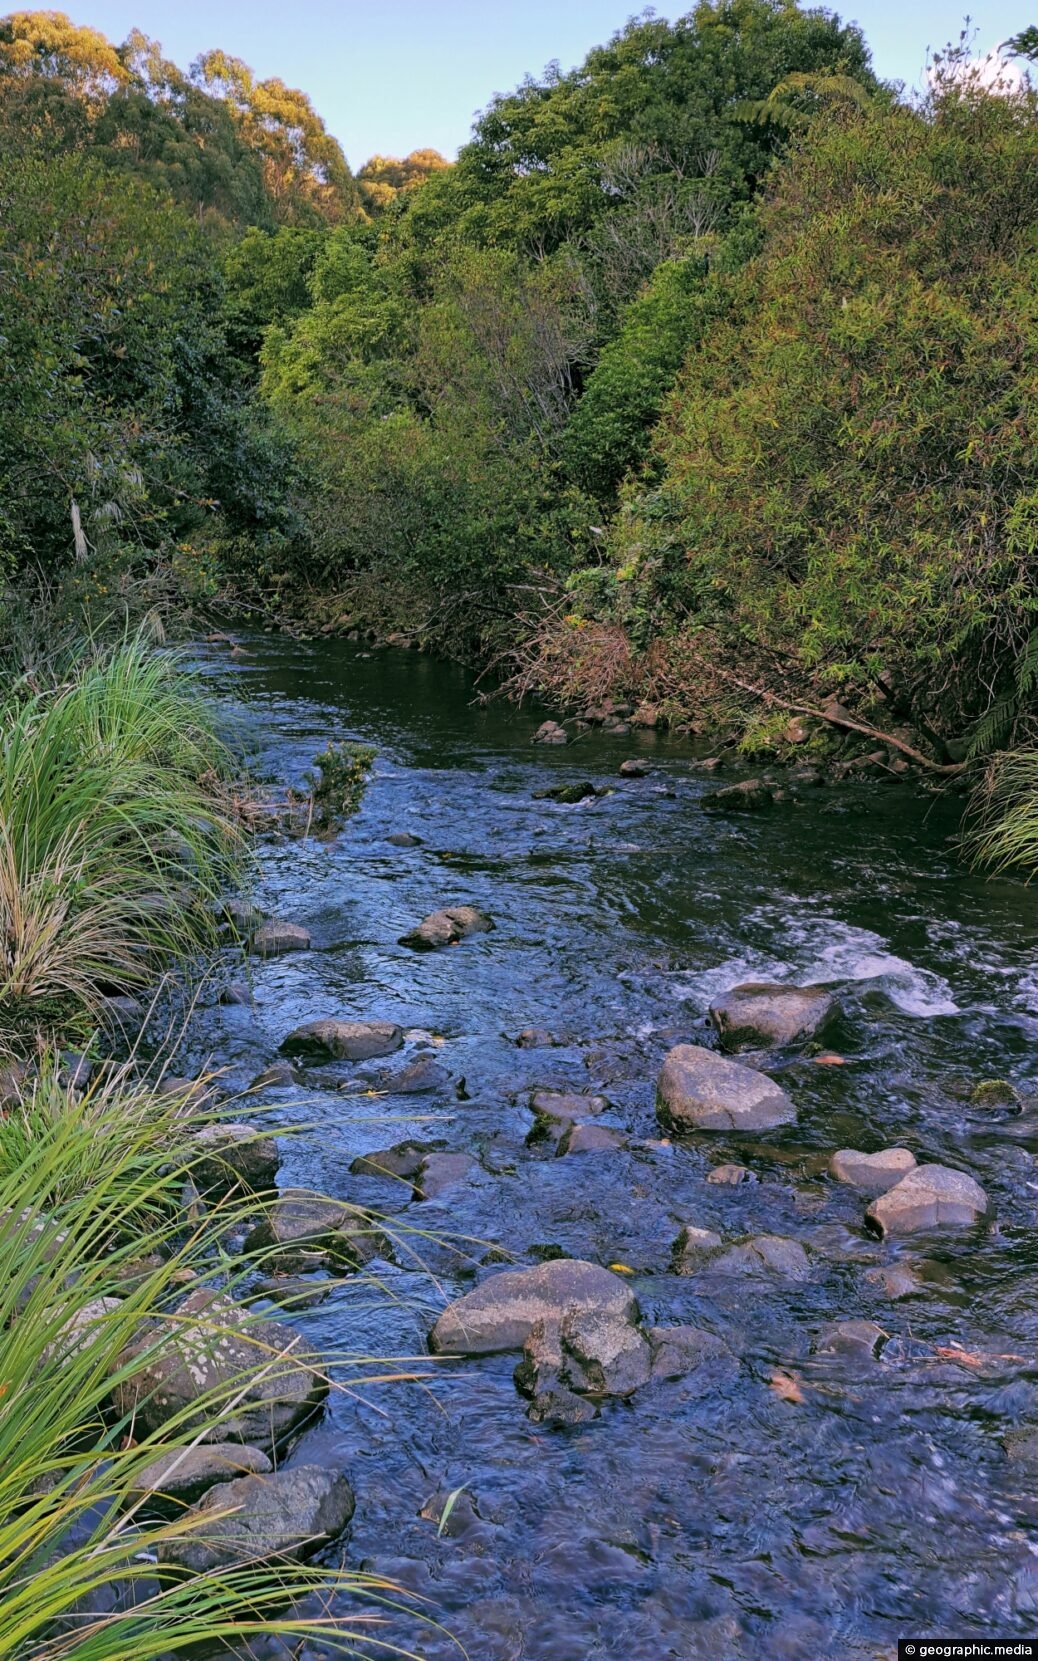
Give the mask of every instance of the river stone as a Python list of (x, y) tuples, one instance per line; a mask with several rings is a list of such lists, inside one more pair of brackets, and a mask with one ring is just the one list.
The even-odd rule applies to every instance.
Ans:
[(161, 1318), (148, 1322), (114, 1364), (121, 1376), (112, 1389), (117, 1412), (133, 1417), (138, 1434), (155, 1431), (172, 1419), (195, 1428), (196, 1416), (204, 1441), (237, 1441), (268, 1446), (284, 1439), (294, 1428), (312, 1416), (328, 1393), (328, 1383), (308, 1365), (301, 1334), (287, 1324), (251, 1317), (231, 1299), (205, 1288), (189, 1294), (172, 1319)]
[(360, 1061), (387, 1055), (399, 1049), (403, 1042), (403, 1030), (395, 1023), (384, 1020), (355, 1020), (323, 1019), (301, 1025), (288, 1034), (279, 1048), (287, 1055), (304, 1055), (314, 1059), (344, 1059)]
[(588, 1123), (571, 1123), (563, 1133), (556, 1151), (556, 1157), (563, 1157), (580, 1153), (614, 1151), (626, 1146), (626, 1139), (620, 1131), (607, 1126)]
[(191, 1137), (187, 1150), (194, 1156), (190, 1174), (200, 1194), (223, 1193), (239, 1186), (254, 1192), (272, 1189), (281, 1162), (277, 1140), (246, 1123), (217, 1122), (202, 1128)]
[(709, 1014), (724, 1049), (730, 1051), (752, 1048), (788, 1046), (805, 1041), (822, 1028), (832, 1015), (835, 1005), (832, 996), (821, 987), (794, 987), (751, 982), (735, 986), (709, 1007)]
[(773, 791), (767, 783), (759, 779), (751, 779), (720, 788), (702, 797), (699, 805), (706, 811), (729, 812), (757, 812), (771, 808), (774, 801)]
[(924, 1288), (913, 1271), (907, 1265), (895, 1265), (888, 1267), (880, 1267), (869, 1269), (864, 1276), (868, 1284), (878, 1286), (891, 1301), (896, 1301), (922, 1293)]
[(888, 1148), (874, 1154), (867, 1154), (851, 1149), (840, 1150), (832, 1156), (829, 1166), (831, 1174), (839, 1181), (877, 1195), (884, 1193), (900, 1181), (917, 1164), (910, 1150), (899, 1148)]
[(45, 1363), (68, 1360), (81, 1350), (89, 1347), (111, 1317), (122, 1305), (123, 1299), (109, 1296), (102, 1296), (86, 1302), (64, 1323), (54, 1341), (43, 1349), (42, 1358)]
[(598, 1310), (569, 1312), (559, 1325), (564, 1367), (561, 1381), (580, 1394), (626, 1396), (649, 1381), (652, 1351), (642, 1332), (627, 1318)]
[(651, 1377), (655, 1380), (684, 1377), (705, 1367), (712, 1376), (736, 1372), (738, 1365), (737, 1360), (723, 1340), (702, 1329), (691, 1326), (679, 1326), (670, 1328), (649, 1327), (647, 1335), (652, 1349)]
[(623, 1279), (598, 1265), (563, 1257), (530, 1268), (497, 1272), (445, 1309), (429, 1335), (433, 1353), (480, 1354), (521, 1349), (538, 1320), (561, 1322), (566, 1315), (595, 1312), (629, 1321), (637, 1320), (637, 1301)]
[(463, 1153), (435, 1152), (426, 1156), (421, 1163), (415, 1184), (414, 1194), (416, 1199), (431, 1200), (437, 1197), (444, 1191), (464, 1180), (479, 1169), (479, 1162), (473, 1156)]
[(241, 936), (249, 936), (264, 923), (264, 914), (258, 907), (248, 900), (240, 898), (230, 898), (220, 901), (217, 909), (221, 919)]
[(243, 982), (231, 982), (220, 990), (218, 997), (219, 1005), (226, 1006), (246, 1007), (252, 1005), (253, 999), (249, 986)]
[(755, 1183), (759, 1180), (756, 1174), (749, 1168), (737, 1163), (723, 1163), (707, 1173), (706, 1180), (709, 1184), (734, 1186)]
[(274, 1470), (270, 1460), (260, 1448), (234, 1443), (209, 1443), (186, 1448), (161, 1455), (136, 1476), (130, 1495), (131, 1502), (144, 1498), (190, 1504), (213, 1486), (246, 1475), (266, 1474)]
[(650, 768), (649, 763), (639, 758), (630, 758), (621, 763), (618, 771), (621, 777), (636, 778), (642, 778), (648, 775)]
[(388, 1255), (389, 1242), (364, 1211), (347, 1203), (328, 1199), (300, 1190), (286, 1190), (246, 1237), (242, 1248), (247, 1254), (263, 1253), (265, 1270), (293, 1274), (311, 1268), (339, 1266), (360, 1267), (375, 1257)]
[(753, 1069), (720, 1056), (702, 1046), (683, 1044), (672, 1049), (665, 1059), (658, 1083), (657, 1114), (664, 1127), (676, 1130), (763, 1130), (795, 1122), (796, 1112), (791, 1100), (772, 1079)]
[(252, 936), (250, 949), (255, 955), (266, 958), (309, 949), (311, 944), (311, 937), (308, 931), (301, 926), (288, 922), (269, 920), (261, 925)]
[(545, 1090), (535, 1090), (530, 1099), (530, 1108), (537, 1116), (565, 1123), (571, 1123), (602, 1113), (609, 1105), (604, 1097), (596, 1095), (586, 1095)]
[(533, 744), (548, 745), (565, 745), (568, 741), (568, 736), (564, 728), (558, 723), (552, 720), (545, 720), (537, 730), (532, 739)]
[(417, 950), (433, 950), (452, 945), (473, 934), (492, 930), (495, 924), (489, 916), (473, 906), (461, 905), (444, 908), (430, 914), (419, 924), (401, 938), (399, 943)]
[(785, 1237), (763, 1234), (729, 1248), (713, 1260), (712, 1267), (720, 1270), (741, 1273), (767, 1272), (777, 1274), (789, 1279), (804, 1280), (810, 1277), (810, 1266), (807, 1254), (800, 1243)]
[(442, 1143), (402, 1142), (385, 1149), (355, 1158), (349, 1167), (351, 1174), (365, 1176), (410, 1179), (417, 1175), (428, 1154), (442, 1151)]
[(873, 1359), (888, 1335), (877, 1323), (864, 1319), (857, 1318), (828, 1323), (820, 1329), (813, 1347), (816, 1353), (843, 1355), (858, 1359)]
[(185, 1520), (204, 1519), (209, 1512), (223, 1513), (209, 1523), (200, 1521), (181, 1537), (161, 1542), (157, 1550), (160, 1564), (180, 1567), (198, 1575), (228, 1565), (255, 1563), (275, 1559), (279, 1561), (304, 1561), (345, 1532), (356, 1508), (353, 1493), (346, 1476), (313, 1464), (246, 1476), (214, 1487), (185, 1514)]
[(551, 1047), (557, 1043), (553, 1034), (546, 1029), (533, 1027), (528, 1027), (518, 1033), (515, 1040), (517, 1046), (524, 1049), (533, 1049)]
[(671, 1265), (673, 1272), (679, 1275), (688, 1275), (694, 1272), (708, 1260), (722, 1250), (724, 1243), (722, 1237), (712, 1230), (687, 1224), (681, 1231), (673, 1245)]
[(420, 1055), (401, 1071), (380, 1077), (380, 1088), (391, 1094), (422, 1094), (446, 1088), (450, 1083), (450, 1074), (430, 1055)]
[(260, 1073), (251, 1081), (250, 1090), (279, 1087), (292, 1086), (300, 1081), (295, 1069), (289, 1062), (275, 1062)]
[(389, 844), (401, 848), (413, 848), (421, 845), (421, 839), (412, 833), (404, 831), (390, 834), (386, 839)]
[(937, 1227), (967, 1227), (975, 1224), (988, 1208), (988, 1200), (984, 1191), (975, 1180), (964, 1173), (938, 1164), (929, 1164), (916, 1167), (868, 1207), (865, 1220), (882, 1235), (900, 1235)]

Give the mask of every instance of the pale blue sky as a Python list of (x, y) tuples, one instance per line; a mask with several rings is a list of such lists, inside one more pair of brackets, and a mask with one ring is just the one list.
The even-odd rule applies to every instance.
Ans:
[[(528, 70), (537, 73), (553, 58), (569, 69), (641, 7), (618, 0), (278, 0), (277, 5), (249, 0), (49, 0), (119, 42), (134, 25), (161, 42), (166, 55), (184, 66), (202, 51), (218, 46), (250, 63), (261, 77), (275, 75), (308, 93), (356, 168), (373, 152), (400, 155), (428, 144), (451, 156), (468, 135), (473, 117), (495, 91), (509, 91)], [(851, 0), (836, 10), (864, 26), (879, 74), (915, 85), (922, 76), (927, 50), (958, 37), (967, 7), (958, 0)], [(1038, 0), (982, 0), (970, 10), (981, 53), (1038, 18)], [(657, 13), (671, 18), (689, 6), (659, 3)]]

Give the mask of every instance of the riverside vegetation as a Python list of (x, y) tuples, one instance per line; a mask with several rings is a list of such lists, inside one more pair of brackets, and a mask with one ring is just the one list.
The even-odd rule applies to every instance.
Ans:
[[(341, 1473), (276, 1462), (330, 1394), (364, 1379), (413, 1377), (415, 1364), (318, 1353), (248, 1304), (284, 1286), (290, 1260), (353, 1274), (392, 1248), (390, 1224), (364, 1208), (295, 1191), (276, 1199), (277, 1149), (254, 1112), (239, 1125), (211, 1081), (170, 1079), (139, 1036), (156, 985), (183, 992), (227, 941), (271, 958), (310, 945), (309, 933), (237, 900), (256, 828), (332, 836), (359, 802), (373, 749), (334, 739), (281, 804), (256, 799), (206, 697), (161, 636), (234, 604), (302, 629), (412, 641), (481, 666), (581, 722), (682, 728), (758, 760), (919, 771), (969, 791), (964, 850), (982, 866), (1030, 873), (1038, 862), (1033, 285), (1038, 93), (973, 72), (965, 44), (935, 59), (927, 95), (914, 103), (876, 79), (859, 29), (780, 0), (720, 0), (673, 22), (638, 18), (570, 73), (554, 68), (490, 103), (453, 165), (432, 151), (372, 159), (355, 174), (305, 95), (217, 50), (183, 71), (137, 31), (119, 46), (57, 12), (14, 12), (0, 26), (0, 891), (0, 1229), (8, 1272), (0, 1312), (0, 1656), (88, 1660), (278, 1638), (351, 1652), (380, 1643), (375, 1607), (396, 1595), (387, 1580), (331, 1565), (354, 1500)], [(434, 1350), (523, 1348), (516, 1379), (536, 1421), (576, 1425), (654, 1381), (735, 1367), (727, 1346), (696, 1327), (647, 1325), (615, 1269), (547, 1262), (515, 1271), (515, 1297), (543, 1299), (542, 1318), (518, 1334), (504, 1274), (433, 1327)], [(663, 1130), (769, 1129), (796, 1122), (793, 1103), (771, 1079), (682, 1042), (660, 1074)], [(989, 1200), (967, 1175), (898, 1149), (834, 1155), (876, 1199), (868, 1214), (878, 1232), (975, 1224)], [(627, 1157), (605, 1096), (534, 1091), (532, 1146)], [(362, 1157), (360, 1176), (394, 1176), (427, 1201), (482, 1171), (473, 1153), (410, 1143)], [(722, 1237), (689, 1224), (674, 1247), (680, 1275), (711, 1261), (803, 1279), (803, 1248), (766, 1233), (721, 1255)], [(284, 1042), (318, 1062), (369, 1061), (404, 1042), (395, 1022), (306, 1022)], [(450, 903), (400, 941), (436, 950), (492, 927), (474, 906)], [(785, 792), (768, 778), (717, 792), (717, 809), (767, 807)], [(422, 1052), (382, 1092), (442, 1089), (449, 1076)], [(542, 795), (576, 810), (608, 791), (569, 779)], [(831, 1339), (872, 1354), (889, 1336), (878, 1328)]]

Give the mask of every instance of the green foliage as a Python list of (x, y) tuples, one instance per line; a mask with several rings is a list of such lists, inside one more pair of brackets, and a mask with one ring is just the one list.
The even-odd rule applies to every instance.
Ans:
[(815, 123), (779, 176), (762, 218), (764, 242), (759, 256), (725, 280), (726, 310), (694, 345), (656, 437), (654, 483), (630, 489), (615, 545), (616, 558), (635, 575), (656, 614), (709, 634), (716, 652), (752, 664), (781, 662), (788, 683), (892, 688), (900, 710), (933, 731), (957, 736), (984, 711), (1034, 627), (1037, 477), (1030, 438), (1035, 382), (1034, 232), (1038, 219), (1038, 131), (1034, 93), (1000, 99), (948, 76), (921, 111), (881, 105)]
[(138, 990), (161, 972), (216, 939), (212, 906), (243, 856), (236, 827), (221, 797), (220, 780), (230, 762), (203, 706), (173, 657), (156, 652), (139, 636), (112, 650), (88, 653), (70, 679), (44, 691), (15, 687), (0, 707), (0, 1027), (24, 1032), (35, 1014), (57, 1005), (68, 1020), (98, 1011), (105, 993)]
[(317, 831), (334, 832), (357, 810), (361, 802), (369, 773), (377, 752), (372, 746), (352, 741), (332, 743), (314, 759), (314, 771), (307, 773), (306, 780), (310, 787), (310, 824)]
[(992, 756), (981, 780), (975, 789), (963, 842), (964, 851), (974, 865), (996, 872), (1019, 871), (1031, 877), (1038, 868), (1038, 750), (1028, 747), (1006, 751)]

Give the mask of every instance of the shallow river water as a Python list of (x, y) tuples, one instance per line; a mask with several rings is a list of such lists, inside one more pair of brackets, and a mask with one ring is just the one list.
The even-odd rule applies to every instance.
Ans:
[[(204, 998), (187, 1041), (190, 1061), (211, 1055), (235, 1083), (257, 1075), (296, 1023), (323, 1016), (387, 1017), (424, 1033), (388, 1062), (334, 1064), (266, 1097), (279, 1123), (310, 1127), (286, 1142), (281, 1180), (397, 1213), (397, 1261), (291, 1319), (332, 1355), (417, 1357), (427, 1378), (339, 1393), (292, 1457), (345, 1467), (358, 1496), (347, 1561), (393, 1578), (423, 1600), (439, 1629), (390, 1612), (379, 1636), (431, 1661), (466, 1653), (474, 1661), (843, 1660), (894, 1655), (897, 1636), (1021, 1636), (1038, 1631), (1038, 1467), (1006, 1451), (1013, 1432), (1038, 1423), (1038, 892), (972, 878), (954, 859), (955, 804), (895, 783), (814, 790), (765, 814), (721, 820), (698, 807), (713, 781), (679, 740), (593, 733), (562, 749), (531, 748), (537, 716), (499, 704), (479, 708), (466, 673), (418, 655), (258, 637), (235, 668), (213, 660), (215, 684), (241, 704), (268, 776), (295, 781), (329, 740), (364, 738), (379, 750), (364, 804), (338, 840), (263, 844), (257, 900), (268, 913), (306, 925), (315, 949), (252, 965), (254, 1007), (226, 1008)], [(699, 1324), (724, 1338), (741, 1360), (737, 1375), (653, 1384), (577, 1429), (533, 1424), (512, 1380), (515, 1355), (440, 1364), (425, 1356), (435, 1312), (507, 1254), (526, 1264), (553, 1252), (626, 1267), (649, 1322)], [(654, 1117), (654, 1081), (672, 1043), (710, 1041), (704, 1015), (713, 995), (744, 979), (822, 981), (838, 994), (843, 1015), (827, 1042), (847, 1064), (825, 1067), (802, 1055), (766, 1063), (798, 1105), (798, 1124), (754, 1139), (711, 1133), (666, 1143)], [(895, 1144), (972, 1172), (991, 1196), (994, 1220), (972, 1233), (883, 1245), (864, 1233), (864, 1198), (825, 1173), (831, 1151)], [(685, 1222), (735, 1238), (764, 1231), (797, 1238), (811, 1255), (808, 1280), (668, 1273), (672, 1242)], [(481, 1171), (430, 1202), (407, 1203), (409, 1190), (348, 1173), (353, 1157), (412, 1135), (480, 1156)], [(526, 1142), (535, 1087), (601, 1092), (627, 1147), (563, 1158)], [(414, 954), (397, 939), (430, 910), (459, 902), (484, 907), (497, 927), (444, 952)], [(414, 1098), (341, 1092), (338, 1083), (391, 1071), (431, 1044), (452, 1085)], [(877, 1361), (812, 1353), (812, 1341), (827, 1320), (873, 1318), (891, 1336)], [(992, 1077), (1013, 1079), (1025, 1098), (1022, 1113), (969, 1104), (971, 1085)], [(588, 778), (614, 793), (573, 807), (532, 799), (538, 788)], [(899, 1262), (916, 1270), (918, 1294), (893, 1303), (867, 1271)], [(707, 1172), (726, 1159), (748, 1164), (760, 1181), (733, 1187), (707, 1183)], [(558, 1045), (525, 1051), (513, 1040), (523, 1027), (550, 1028)], [(642, 753), (653, 763), (646, 779), (618, 779), (619, 761)], [(436, 1532), (447, 1494), (464, 1485), (445, 1528)], [(404, 829), (422, 838), (411, 850), (386, 841)]]

